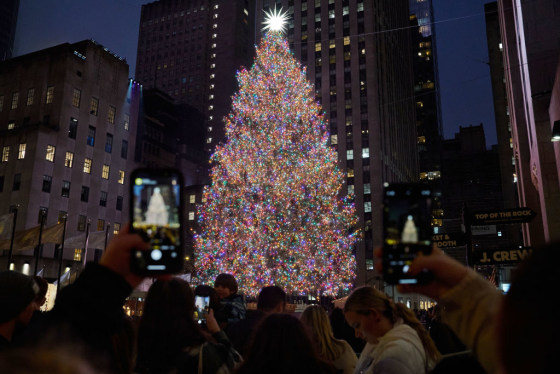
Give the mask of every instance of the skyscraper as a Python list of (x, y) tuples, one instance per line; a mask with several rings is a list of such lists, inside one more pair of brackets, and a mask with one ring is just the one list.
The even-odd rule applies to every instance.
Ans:
[(231, 95), (237, 90), (236, 71), (243, 65), (247, 66), (251, 61), (254, 42), (254, 14), (253, 1), (245, 0), (159, 0), (142, 6), (138, 44), (136, 68), (136, 79), (146, 88), (157, 88), (178, 102), (188, 104), (203, 114), (205, 123), (205, 150), (210, 153), (218, 143), (224, 139), (222, 118), (227, 114), (231, 106)]
[(13, 53), (15, 34), (20, 0), (3, 0), (0, 5), (0, 61), (3, 61), (12, 57)]
[(358, 266), (356, 284), (363, 284), (375, 280), (372, 249), (382, 244), (382, 191), (384, 182), (413, 181), (418, 179), (417, 137), (415, 120), (414, 83), (412, 60), (412, 36), (409, 25), (409, 8), (407, 0), (390, 1), (356, 0), (257, 0), (256, 11), (257, 25), (262, 25), (264, 11), (283, 8), (290, 18), (287, 34), (288, 39), (297, 59), (306, 67), (308, 79), (315, 84), (316, 95), (328, 120), (331, 134), (330, 143), (338, 151), (340, 166), (346, 173), (346, 184), (344, 193), (353, 194), (359, 218), (358, 227), (364, 231), (364, 239), (356, 245), (356, 255)]

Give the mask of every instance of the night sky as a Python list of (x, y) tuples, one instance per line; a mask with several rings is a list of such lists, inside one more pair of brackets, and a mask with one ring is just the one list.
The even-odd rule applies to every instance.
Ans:
[[(453, 138), (460, 126), (477, 125), (483, 122), (488, 146), (496, 143), (495, 123), (492, 102), (487, 46), (485, 33), (484, 4), (491, 0), (433, 0), (434, 4), (442, 110), (445, 139)], [(93, 39), (118, 55), (125, 58), (130, 66), (130, 76), (134, 76), (137, 43), (141, 5), (149, 0), (21, 0), (15, 42), (15, 56), (21, 55), (67, 42), (73, 43), (86, 39)]]

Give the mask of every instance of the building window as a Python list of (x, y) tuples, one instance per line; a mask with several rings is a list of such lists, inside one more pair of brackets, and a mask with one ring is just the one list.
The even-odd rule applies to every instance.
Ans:
[(79, 215), (78, 219), (77, 230), (82, 232), (86, 230), (86, 225), (87, 217), (84, 215)]
[(78, 121), (76, 118), (72, 117), (71, 117), (69, 125), (68, 136), (68, 137), (72, 139), (76, 139), (77, 133)]
[(98, 115), (99, 99), (92, 97), (90, 103), (90, 114), (97, 116)]
[(67, 212), (65, 211), (59, 211), (57, 221), (58, 224), (63, 223), (67, 217)]
[(106, 207), (107, 201), (107, 192), (105, 191), (101, 191), (100, 194), (100, 201), (99, 205), (105, 207)]
[(101, 219), (98, 219), (97, 222), (97, 231), (104, 231), (105, 229), (105, 220)]
[(371, 212), (371, 202), (364, 202), (364, 212), (367, 213)]
[(349, 196), (350, 194), (354, 194), (354, 185), (350, 184), (348, 186), (348, 192)]
[(190, 221), (194, 221), (195, 217), (195, 213), (192, 211), (188, 213), (188, 220)]
[(109, 165), (105, 164), (104, 164), (102, 168), (102, 178), (105, 179), (109, 179), (109, 173), (110, 169)]
[(12, 190), (15, 191), (19, 191), (21, 183), (21, 173), (18, 173), (14, 175)]
[(120, 184), (124, 184), (125, 176), (125, 171), (121, 170), (119, 170), (119, 174), (118, 183)]
[(121, 211), (122, 211), (123, 205), (123, 197), (121, 196), (117, 196), (116, 205), (116, 210)]
[(192, 205), (193, 204), (196, 202), (196, 196), (195, 194), (191, 194), (189, 197), (189, 201)]
[(47, 145), (45, 159), (51, 162), (54, 162), (55, 152), (56, 147), (52, 145)]
[(125, 130), (129, 130), (130, 116), (129, 114), (125, 114), (124, 117), (123, 126)]
[(8, 146), (4, 146), (2, 152), (2, 162), (6, 162), (9, 161), (9, 157), (10, 147)]
[(119, 233), (121, 226), (121, 224), (116, 222), (115, 221), (113, 228), (113, 232), (115, 235)]
[(43, 178), (42, 191), (48, 193), (50, 193), (52, 184), (52, 177), (48, 175), (44, 175)]
[(89, 174), (91, 174), (92, 164), (92, 159), (88, 158), (85, 158), (84, 163), (83, 172)]
[(108, 133), (106, 135), (105, 152), (110, 153), (112, 152), (113, 136), (112, 134)]
[(347, 150), (347, 160), (353, 160), (353, 150), (349, 149), (351, 150)]
[(15, 127), (15, 121), (12, 121), (8, 122), (8, 130), (13, 130)]
[(122, 140), (121, 153), (121, 158), (126, 159), (127, 159), (128, 145), (128, 141), (126, 140)]
[(81, 189), (81, 193), (80, 197), (81, 201), (86, 202), (90, 201), (89, 200), (89, 187), (85, 186), (82, 186)]
[(70, 194), (70, 190), (71, 182), (69, 181), (64, 180), (62, 183), (61, 196), (64, 197), (68, 198)]
[[(73, 260), (76, 261), (82, 261), (82, 249), (78, 248), (76, 248), (74, 249), (74, 253)], [(86, 230), (81, 230), (84, 231)]]
[(18, 159), (23, 159), (25, 158), (26, 148), (26, 143), (21, 143), (20, 145), (19, 143)]
[(29, 106), (33, 105), (34, 99), (35, 89), (33, 88), (29, 88), (31, 89), (28, 89), (26, 105)]
[(107, 117), (107, 121), (112, 124), (116, 123), (115, 122), (116, 108), (113, 106), (109, 105), (109, 107)]
[(96, 129), (94, 126), (89, 126), (88, 128), (87, 145), (94, 146), (95, 141), (95, 137)]
[(371, 188), (370, 183), (365, 183), (363, 189), (364, 187), (364, 194), (371, 194)]
[(362, 148), (362, 158), (369, 158), (369, 147), (365, 148)]
[(71, 152), (67, 151), (65, 157), (65, 164), (64, 162), (65, 167), (67, 167), (71, 168), (73, 165), (73, 160), (74, 154)]
[(19, 99), (19, 92), (14, 92), (12, 95), (11, 110), (12, 108), (12, 110), (17, 108)]
[(72, 106), (78, 108), (80, 107), (81, 95), (81, 90), (74, 88), (73, 92), (72, 101)]
[(51, 86), (47, 87), (46, 97), (46, 99), (45, 103), (48, 104), (49, 104), (53, 102), (54, 94), (54, 86)]

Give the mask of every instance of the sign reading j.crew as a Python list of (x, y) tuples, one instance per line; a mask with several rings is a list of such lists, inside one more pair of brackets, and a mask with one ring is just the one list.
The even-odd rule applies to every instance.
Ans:
[(488, 265), (511, 264), (516, 264), (520, 262), (532, 253), (532, 248), (528, 247), (522, 247), (517, 249), (503, 250), (475, 250), (473, 253), (473, 260), (476, 265)]

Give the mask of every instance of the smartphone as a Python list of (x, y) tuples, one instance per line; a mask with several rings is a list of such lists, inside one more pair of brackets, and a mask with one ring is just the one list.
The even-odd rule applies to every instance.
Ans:
[(384, 187), (383, 206), (383, 234), (384, 238), (383, 253), (383, 279), (390, 284), (408, 284), (425, 283), (430, 280), (430, 273), (424, 272), (414, 278), (406, 274), (411, 263), (419, 252), (426, 254), (432, 253), (432, 246), (431, 209), (433, 194), (432, 189), (424, 183), (392, 184), (386, 183)]
[(182, 235), (183, 220), (182, 216), (183, 208), (183, 178), (181, 172), (175, 169), (158, 169), (142, 168), (132, 171), (130, 181), (130, 202), (131, 232), (137, 233), (146, 241), (150, 243), (150, 250), (132, 250), (131, 257), (131, 270), (135, 273), (145, 275), (154, 274), (177, 273), (182, 270), (184, 254)]
[(206, 315), (207, 317), (209, 310), (210, 298), (211, 297), (207, 296), (196, 295), (195, 298), (195, 315), (194, 317), (198, 324), (202, 325), (206, 323)]

